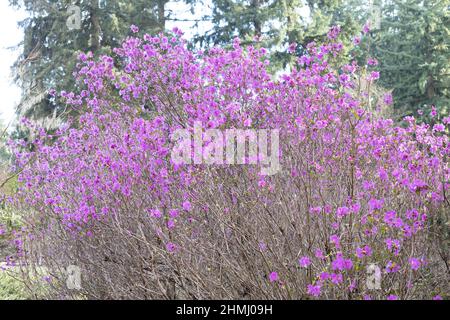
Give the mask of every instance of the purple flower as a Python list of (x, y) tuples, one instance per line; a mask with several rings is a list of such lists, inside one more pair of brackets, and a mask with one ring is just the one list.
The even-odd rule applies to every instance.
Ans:
[(387, 265), (386, 263), (385, 272), (388, 273), (394, 273), (399, 271), (400, 270), (400, 266), (394, 262), (390, 261), (388, 261)]
[(389, 251), (393, 252), (396, 255), (398, 255), (400, 251), (401, 248), (401, 244), (399, 240), (395, 239), (393, 239), (389, 238), (385, 240), (386, 245)]
[(370, 74), (370, 76), (368, 78), (369, 81), (371, 81), (379, 79), (380, 75), (381, 74), (377, 71), (372, 71)]
[(139, 32), (139, 28), (137, 26), (133, 25), (132, 26), (131, 24), (130, 29), (133, 33), (138, 33)]
[(48, 93), (50, 96), (55, 97), (56, 95), (56, 90), (53, 88), (49, 90)]
[(428, 186), (427, 183), (420, 179), (414, 179), (412, 183), (411, 183), (409, 187), (412, 193), (413, 192), (420, 192), (424, 190), (428, 190)]
[(349, 208), (345, 206), (343, 207), (339, 207), (336, 212), (337, 217), (340, 218), (341, 218), (349, 214), (350, 212)]
[(388, 300), (398, 300), (399, 298), (397, 297), (399, 296), (393, 295), (392, 294), (388, 296), (387, 299)]
[(387, 93), (385, 94), (384, 95), (383, 100), (386, 105), (391, 105), (393, 102), (393, 98), (391, 94)]
[(175, 227), (175, 223), (173, 219), (170, 219), (167, 221), (167, 225), (168, 229), (173, 229)]
[(416, 220), (419, 216), (419, 211), (418, 213), (417, 209), (412, 209), (407, 211), (406, 210), (405, 216), (406, 214), (407, 219), (412, 220)]
[(341, 30), (340, 26), (333, 26), (330, 30), (327, 35), (329, 39), (336, 39), (340, 33), (341, 31)]
[(321, 272), (319, 276), (320, 280), (324, 281), (329, 279), (330, 278), (330, 274), (327, 272)]
[(367, 245), (362, 248), (358, 247), (356, 250), (356, 254), (359, 259), (361, 259), (365, 256), (371, 256), (372, 254), (372, 249), (368, 246)]
[(317, 215), (321, 213), (322, 209), (321, 207), (311, 207), (313, 208), (309, 208), (311, 209), (309, 210), (311, 214), (317, 214)]
[(388, 175), (385, 169), (384, 168), (380, 168), (378, 171), (380, 179), (383, 181), (389, 180), (388, 179)]
[(162, 215), (161, 211), (158, 209), (154, 209), (150, 210), (150, 215), (155, 218), (160, 218)]
[(319, 285), (315, 285), (309, 284), (307, 287), (307, 293), (310, 295), (315, 297), (319, 297), (321, 293), (321, 286)]
[(371, 66), (377, 66), (378, 64), (378, 63), (377, 59), (373, 58), (369, 58), (367, 61), (367, 64)]
[(177, 247), (174, 243), (170, 242), (169, 241), (166, 245), (166, 250), (171, 253), (174, 252), (177, 248)]
[(321, 129), (325, 128), (328, 124), (328, 121), (324, 120), (318, 120), (315, 125), (315, 126), (317, 129)]
[(419, 269), (421, 265), (421, 261), (419, 259), (415, 258), (410, 258), (409, 261), (410, 265), (412, 270), (417, 270)]
[(394, 211), (389, 211), (385, 212), (383, 221), (390, 226), (392, 226), (396, 217), (396, 212)]
[(279, 277), (278, 278), (278, 273), (276, 272), (271, 272), (269, 275), (269, 281), (272, 282), (278, 281)]
[(293, 42), (295, 43), (291, 43), (288, 48), (288, 53), (292, 54), (293, 52), (294, 54), (297, 46), (297, 43)]
[(171, 209), (169, 212), (170, 217), (175, 218), (179, 215), (179, 211), (176, 209)]
[(363, 27), (362, 31), (363, 33), (364, 34), (368, 34), (366, 33), (370, 32), (370, 22), (367, 22)]
[(366, 245), (364, 247), (364, 251), (366, 256), (371, 256), (372, 254), (372, 250), (370, 246)]
[(380, 210), (382, 207), (384, 202), (381, 198), (381, 200), (373, 198), (369, 200), (369, 207), (370, 211)]
[(438, 132), (444, 132), (445, 130), (445, 126), (442, 124), (435, 124), (433, 127), (433, 131)]
[(337, 247), (335, 248), (340, 248), (340, 240), (338, 236), (336, 235), (331, 235), (330, 237), (330, 241)]
[(437, 116), (437, 110), (435, 106), (433, 105), (432, 104), (431, 109), (430, 116), (433, 117), (433, 118)]
[(344, 259), (342, 255), (343, 254), (338, 253), (336, 259), (335, 258), (332, 262), (332, 270), (337, 270), (341, 271), (344, 270), (348, 270), (352, 269), (353, 265), (352, 260), (350, 259)]
[(343, 279), (343, 275), (341, 274), (332, 273), (330, 276), (331, 276), (331, 280), (333, 284), (338, 284), (342, 283)]
[(443, 298), (439, 295), (437, 295), (433, 297), (433, 300), (443, 300)]
[(318, 249), (316, 249), (315, 252), (315, 257), (319, 259), (325, 259), (325, 257), (322, 250)]
[(267, 245), (262, 241), (260, 241), (258, 245), (260, 250), (263, 251), (265, 251), (267, 249)]
[(185, 211), (191, 211), (192, 207), (190, 202), (186, 200), (186, 201), (183, 202), (182, 206)]
[(304, 256), (299, 259), (299, 263), (301, 267), (308, 267), (311, 263), (311, 261), (309, 257), (305, 256)]
[(358, 213), (360, 211), (361, 207), (362, 206), (358, 203), (356, 203), (351, 206), (351, 211), (354, 213)]

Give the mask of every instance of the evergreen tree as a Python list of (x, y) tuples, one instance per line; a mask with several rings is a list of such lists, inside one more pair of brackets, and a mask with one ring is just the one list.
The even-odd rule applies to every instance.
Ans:
[(24, 30), (23, 53), (13, 67), (18, 75), (16, 79), (23, 91), (23, 97), (18, 109), (19, 114), (45, 122), (60, 115), (65, 112), (57, 100), (47, 93), (49, 89), (73, 91), (73, 74), (79, 51), (90, 51), (96, 55), (105, 54), (111, 54), (113, 48), (119, 45), (121, 40), (130, 32), (129, 27), (133, 24), (140, 26), (143, 32), (154, 33), (164, 30), (166, 13), (164, 8), (168, 0), (138, 0), (132, 1), (112, 0), (10, 0), (11, 5), (24, 8), (30, 16), (19, 24)]
[(426, 1), (418, 0), (391, 0), (383, 2), (381, 28), (375, 35), (374, 41), (372, 46), (374, 53), (379, 60), (381, 74), (380, 83), (386, 87), (393, 89), (395, 106), (405, 115), (423, 108), (425, 116), (429, 114), (431, 105), (435, 105), (442, 114), (448, 114), (450, 77), (450, 59), (449, 48), (450, 34), (449, 30), (450, 22), (449, 10), (450, 0), (430, 0)]
[(297, 55), (302, 54), (307, 44), (312, 41), (323, 41), (331, 25), (340, 25), (343, 33), (348, 35), (356, 32), (355, 24), (350, 13), (346, 12), (339, 12), (339, 8), (343, 8), (343, 0), (324, 1), (312, 0), (307, 1), (295, 0), (213, 0), (213, 12), (210, 18), (214, 25), (213, 29), (202, 35), (197, 36), (196, 41), (204, 46), (213, 45), (229, 45), (234, 37), (238, 37), (242, 39), (243, 44), (260, 45), (271, 49), (273, 63), (276, 69), (283, 68), (292, 61), (293, 56), (286, 53), (287, 46), (292, 43), (297, 43)]

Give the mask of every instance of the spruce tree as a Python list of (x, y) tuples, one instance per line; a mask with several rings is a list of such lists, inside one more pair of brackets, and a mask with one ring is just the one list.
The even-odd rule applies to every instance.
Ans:
[(165, 6), (168, 0), (140, 0), (134, 1), (110, 0), (9, 0), (12, 6), (24, 8), (30, 16), (19, 24), (24, 29), (23, 52), (14, 66), (17, 75), (16, 80), (23, 90), (22, 100), (18, 109), (19, 115), (33, 118), (44, 123), (50, 119), (60, 116), (66, 112), (60, 102), (47, 93), (51, 87), (59, 91), (73, 91), (73, 73), (77, 60), (77, 56), (80, 51), (91, 51), (94, 55), (111, 54), (114, 47), (118, 46), (123, 39), (130, 33), (130, 25), (134, 24), (140, 26), (142, 32), (154, 33), (164, 30), (165, 24)]
[(204, 46), (217, 45), (229, 45), (234, 37), (240, 37), (243, 44), (262, 46), (271, 49), (272, 62), (275, 69), (285, 68), (296, 57), (286, 52), (288, 44), (297, 43), (297, 55), (303, 54), (307, 43), (314, 41), (323, 41), (326, 37), (329, 28), (333, 25), (340, 25), (344, 34), (349, 35), (356, 32), (355, 23), (352, 18), (351, 13), (339, 14), (339, 9), (343, 7), (343, 0), (324, 1), (312, 0), (306, 1), (296, 0), (213, 0), (213, 12), (210, 18), (213, 24), (213, 28), (204, 34), (196, 36), (196, 41)]
[(450, 31), (449, 0), (430, 0), (426, 1), (418, 0), (392, 0), (383, 2), (381, 28), (375, 35), (374, 42), (372, 46), (374, 53), (381, 63), (379, 67), (381, 72), (380, 83), (386, 87), (393, 89), (395, 107), (400, 110), (403, 115), (414, 113), (423, 108), (423, 116), (429, 115), (431, 106), (435, 105), (441, 114), (448, 114), (450, 77), (450, 56), (449, 51)]

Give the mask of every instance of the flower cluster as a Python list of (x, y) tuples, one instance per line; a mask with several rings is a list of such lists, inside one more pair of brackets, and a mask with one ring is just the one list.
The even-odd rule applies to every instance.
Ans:
[[(441, 250), (430, 243), (435, 218), (445, 210), (450, 185), (448, 128), (448, 124), (418, 124), (413, 117), (405, 118), (407, 126), (399, 127), (392, 120), (377, 117), (369, 107), (378, 102), (355, 81), (361, 70), (354, 62), (336, 69), (328, 61), (342, 52), (342, 44), (335, 42), (340, 28), (331, 29), (326, 44), (308, 44), (308, 54), (299, 58), (297, 67), (276, 79), (267, 72), (266, 51), (255, 47), (242, 48), (237, 38), (230, 50), (214, 47), (205, 52), (190, 50), (177, 28), (172, 35), (130, 37), (115, 51), (117, 61), (107, 55), (95, 60), (91, 54), (81, 54), (77, 76), (78, 93), (61, 93), (69, 106), (82, 115), (51, 134), (39, 129), (31, 151), (24, 152), (24, 143), (16, 145), (17, 166), (22, 170), (19, 178), (21, 187), (15, 203), (30, 209), (29, 226), (24, 245), (29, 260), (44, 256), (48, 268), (75, 263), (82, 266), (90, 284), (83, 288), (87, 297), (101, 297), (206, 298), (318, 298), (387, 299), (429, 297), (449, 294), (433, 285), (429, 273), (445, 276)], [(180, 165), (171, 161), (172, 135), (179, 128), (193, 130), (193, 122), (200, 122), (204, 129), (280, 129), (280, 159), (283, 171), (271, 177), (260, 177), (258, 168), (251, 166)], [(366, 287), (367, 267), (374, 262), (382, 269), (382, 287), (373, 293)], [(373, 70), (366, 79), (373, 83), (380, 75)], [(367, 63), (375, 67), (379, 63), (371, 58)], [(36, 249), (37, 239), (46, 244)], [(384, 103), (393, 101), (386, 95)]]

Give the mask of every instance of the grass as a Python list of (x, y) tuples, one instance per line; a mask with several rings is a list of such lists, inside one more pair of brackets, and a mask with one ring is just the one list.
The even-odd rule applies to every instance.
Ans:
[(14, 272), (9, 270), (7, 271), (0, 271), (0, 300), (23, 300), (30, 299), (31, 295), (24, 284), (14, 276)]

